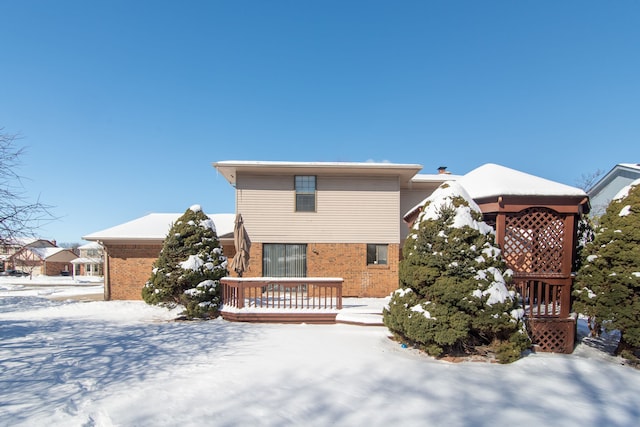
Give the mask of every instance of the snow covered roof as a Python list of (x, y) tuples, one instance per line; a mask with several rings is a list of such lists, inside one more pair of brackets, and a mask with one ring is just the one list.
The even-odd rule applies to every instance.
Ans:
[[(163, 241), (172, 225), (184, 213), (152, 213), (147, 215), (125, 223), (100, 231), (92, 233), (83, 237), (84, 240), (93, 241), (116, 241), (123, 240)], [(219, 238), (225, 237), (233, 235), (235, 214), (214, 214), (208, 215), (212, 220), (216, 227), (216, 231)]]
[(101, 245), (97, 242), (89, 242), (89, 243), (82, 245), (77, 248), (80, 250), (88, 250), (95, 249), (99, 250), (103, 249)]
[(30, 246), (23, 249), (30, 252), (36, 256), (41, 260), (45, 261), (60, 262), (67, 262), (78, 257), (72, 251), (64, 248), (54, 247), (36, 247)]
[(461, 178), (463, 176), (451, 174), (446, 173), (444, 174), (418, 174), (413, 177), (411, 181), (414, 182), (437, 182), (441, 183), (447, 181), (455, 181)]
[(618, 165), (625, 167), (633, 169), (638, 169), (636, 170), (640, 171), (640, 163), (621, 163)]
[[(462, 186), (471, 197), (476, 201), (486, 198), (505, 196), (543, 196), (584, 197), (588, 196), (583, 190), (553, 181), (495, 164), (488, 163), (473, 170), (463, 176), (449, 175), (438, 175), (448, 177)], [(406, 222), (410, 221), (429, 198), (423, 200), (404, 214), (403, 218)]]
[(83, 257), (79, 257), (71, 261), (72, 264), (101, 264), (104, 262), (103, 261), (99, 259)]
[(65, 249), (57, 247), (30, 247), (29, 250), (43, 260), (48, 258), (60, 252), (65, 250)]
[(549, 180), (495, 164), (489, 163), (476, 168), (457, 180), (475, 200), (492, 197), (505, 196), (553, 196), (586, 197), (586, 193), (581, 189)]
[(11, 237), (11, 238), (3, 242), (4, 244), (16, 247), (22, 247), (30, 245), (36, 242), (38, 242), (44, 240), (44, 239), (29, 237)]

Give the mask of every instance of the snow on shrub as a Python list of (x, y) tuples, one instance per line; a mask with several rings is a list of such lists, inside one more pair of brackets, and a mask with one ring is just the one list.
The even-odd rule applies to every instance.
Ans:
[(154, 264), (151, 276), (143, 288), (142, 293), (143, 298), (147, 303), (171, 306), (181, 305), (185, 307), (184, 315), (188, 318), (211, 318), (217, 316), (221, 300), (219, 279), (227, 275), (227, 261), (220, 246), (213, 222), (204, 213), (199, 205), (193, 205), (175, 222), (168, 233), (159, 257)]
[(530, 343), (522, 321), (523, 312), (516, 294), (507, 287), (511, 274), (502, 260), (500, 250), (495, 244), (495, 233), (492, 227), (484, 222), (479, 208), (462, 187), (453, 181), (442, 184), (427, 200), (403, 246), (404, 258), (400, 264), (400, 289), (393, 293), (388, 307), (384, 311), (384, 323), (398, 336), (419, 346), (434, 356), (472, 354), (480, 347), (492, 347), (501, 362), (509, 362), (519, 358), (522, 351), (529, 347)]
[(640, 362), (640, 278), (637, 273), (640, 262), (640, 180), (636, 180), (624, 188), (615, 196), (598, 222), (593, 241), (587, 244), (583, 250), (581, 258), (581, 266), (577, 274), (573, 290), (574, 299), (573, 310), (590, 318), (591, 334), (598, 335), (603, 327), (607, 331), (617, 330), (621, 333), (617, 353)]

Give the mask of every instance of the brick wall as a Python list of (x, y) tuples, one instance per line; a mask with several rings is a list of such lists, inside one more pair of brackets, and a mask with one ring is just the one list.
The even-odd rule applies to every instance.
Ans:
[(162, 244), (148, 245), (122, 244), (124, 245), (110, 245), (106, 246), (108, 258), (107, 267), (107, 275), (109, 282), (111, 300), (142, 300), (141, 294), (142, 288), (151, 275), (152, 265), (158, 257), (162, 248)]
[(73, 271), (73, 264), (66, 262), (46, 262), (46, 270), (45, 274), (48, 276), (56, 276), (60, 275), (63, 271), (67, 271), (70, 275)]
[[(345, 243), (326, 244), (312, 243), (307, 245), (307, 277), (340, 277), (344, 278), (343, 291), (343, 296), (350, 297), (385, 297), (398, 288), (398, 272), (400, 248), (398, 244), (390, 244), (388, 251), (388, 265), (366, 265), (366, 243), (351, 244)], [(247, 277), (257, 277), (262, 275), (262, 244), (253, 242), (251, 249), (250, 269), (243, 275)]]
[[(312, 277), (340, 277), (344, 278), (343, 297), (386, 297), (398, 287), (398, 270), (400, 249), (398, 244), (389, 244), (388, 265), (366, 265), (366, 243), (350, 244), (339, 243), (331, 244), (321, 244), (313, 243), (307, 245), (307, 276)], [(152, 267), (162, 248), (162, 244), (146, 245), (126, 244), (128, 245), (107, 245), (108, 265), (107, 275), (109, 283), (111, 300), (140, 300), (142, 288), (151, 275)], [(244, 277), (256, 277), (262, 275), (262, 244), (253, 242), (251, 250), (250, 270), (244, 273)], [(230, 262), (234, 252), (233, 246), (224, 246), (223, 250)], [(235, 276), (235, 271), (229, 274)]]
[[(106, 277), (109, 282), (110, 292), (109, 300), (142, 300), (141, 296), (142, 288), (150, 277), (153, 268), (153, 264), (158, 257), (162, 248), (162, 243), (142, 245), (130, 244), (106, 245), (108, 259)], [(224, 254), (229, 257), (229, 263), (234, 251), (233, 246), (223, 246)]]

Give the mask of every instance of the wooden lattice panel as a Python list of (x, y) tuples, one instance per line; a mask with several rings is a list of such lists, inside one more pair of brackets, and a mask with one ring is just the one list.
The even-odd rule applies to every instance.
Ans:
[(517, 213), (507, 214), (505, 220), (505, 229), (503, 251), (503, 257), (510, 268), (517, 273), (556, 274), (563, 273), (563, 251), (565, 235), (564, 217), (552, 210), (545, 208), (529, 208)]
[(545, 352), (563, 353), (568, 354), (573, 352), (576, 324), (574, 319), (568, 319), (547, 319), (543, 320), (537, 319), (529, 319), (527, 323), (530, 335), (536, 351)]

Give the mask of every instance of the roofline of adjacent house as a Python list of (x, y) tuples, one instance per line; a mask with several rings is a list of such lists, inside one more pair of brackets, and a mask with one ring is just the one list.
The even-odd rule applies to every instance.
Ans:
[(106, 236), (83, 236), (82, 239), (89, 241), (96, 242), (102, 245), (105, 242), (112, 242), (116, 241), (121, 242), (146, 242), (151, 243), (158, 242), (162, 243), (166, 237), (166, 235), (162, 237), (128, 237)]
[[(137, 244), (163, 244), (164, 240), (166, 239), (166, 235), (160, 237), (139, 237), (133, 236), (129, 237), (109, 236), (85, 236), (81, 238), (84, 240), (96, 242), (102, 245), (108, 243), (112, 244), (115, 243), (129, 243), (134, 242)], [(227, 234), (222, 236), (218, 236), (218, 241), (233, 241), (233, 235)]]
[(238, 170), (249, 172), (284, 173), (314, 173), (311, 171), (322, 171), (333, 172), (337, 174), (359, 174), (366, 171), (387, 175), (398, 175), (401, 179), (401, 183), (407, 183), (424, 167), (419, 164), (409, 164), (366, 162), (300, 162), (278, 161), (244, 161), (231, 160), (215, 162), (213, 165), (225, 178), (231, 185), (235, 186)]
[(636, 172), (640, 172), (640, 164), (626, 163), (617, 164), (599, 180), (590, 188), (585, 192), (591, 197), (595, 194), (599, 193), (606, 184), (609, 178), (616, 170), (620, 169), (624, 169), (630, 171)]
[[(111, 243), (118, 242), (126, 243), (133, 242), (139, 242), (142, 244), (154, 244), (158, 243), (162, 244), (171, 228), (171, 224), (179, 218), (182, 214), (178, 213), (151, 213), (146, 215), (112, 227), (82, 236), (83, 240), (100, 243), (107, 242)], [(224, 231), (226, 233), (217, 235), (219, 239), (225, 239), (233, 234), (232, 228), (233, 226), (232, 218), (235, 218), (235, 214), (212, 214), (206, 215), (216, 223), (224, 217), (228, 217), (225, 226), (220, 227), (220, 222), (216, 227), (216, 233)]]

